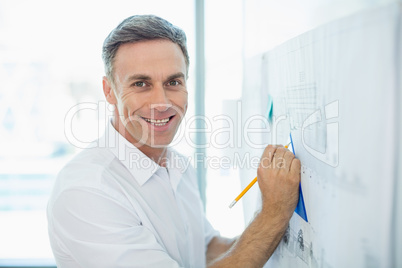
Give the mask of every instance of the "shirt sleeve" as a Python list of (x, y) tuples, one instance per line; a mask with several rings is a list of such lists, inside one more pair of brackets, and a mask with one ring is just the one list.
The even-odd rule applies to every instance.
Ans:
[(109, 196), (95, 189), (80, 188), (67, 190), (61, 193), (53, 203), (49, 213), (49, 233), (56, 260), (59, 267), (169, 267), (173, 268), (180, 267), (178, 263), (172, 259), (151, 231), (142, 225), (138, 216), (132, 209)]
[(190, 164), (187, 168), (187, 172), (189, 173), (188, 177), (192, 178), (191, 183), (191, 188), (195, 190), (195, 194), (200, 207), (203, 219), (204, 234), (205, 244), (205, 253), (207, 252), (208, 246), (212, 239), (217, 236), (220, 236), (220, 232), (215, 229), (214, 228), (211, 224), (207, 218), (203, 209), (203, 206), (199, 188), (197, 180), (197, 175), (196, 175), (194, 167)]

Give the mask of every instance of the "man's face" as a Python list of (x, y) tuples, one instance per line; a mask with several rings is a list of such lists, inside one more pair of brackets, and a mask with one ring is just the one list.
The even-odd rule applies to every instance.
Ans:
[(114, 90), (116, 106), (119, 117), (119, 124), (124, 125), (127, 132), (124, 137), (137, 146), (162, 147), (167, 146), (173, 139), (187, 108), (188, 96), (186, 85), (186, 65), (184, 56), (179, 46), (171, 41), (163, 40), (153, 40), (134, 43), (128, 43), (120, 46), (115, 56), (114, 67), (115, 90)]

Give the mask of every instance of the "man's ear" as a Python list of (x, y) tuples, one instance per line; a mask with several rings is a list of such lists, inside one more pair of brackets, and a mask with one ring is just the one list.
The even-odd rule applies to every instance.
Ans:
[(106, 99), (108, 103), (113, 105), (118, 103), (117, 102), (116, 97), (113, 89), (112, 88), (111, 83), (107, 78), (105, 75), (103, 78), (102, 84), (103, 82), (103, 91)]

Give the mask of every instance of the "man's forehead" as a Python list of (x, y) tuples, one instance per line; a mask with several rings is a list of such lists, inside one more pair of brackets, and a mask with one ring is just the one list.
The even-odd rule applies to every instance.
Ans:
[(155, 75), (159, 76), (167, 77), (181, 73), (184, 78), (186, 78), (187, 68), (184, 55), (178, 45), (168, 40), (154, 40), (150, 41), (143, 41), (136, 43), (130, 43), (124, 44), (118, 49), (114, 63), (114, 76), (116, 81), (118, 80), (122, 81), (132, 80), (133, 77), (137, 78), (148, 79), (156, 78)]
[(184, 54), (179, 45), (169, 40), (161, 39), (156, 39), (154, 40), (148, 40), (136, 42), (125, 43), (120, 45), (116, 52), (115, 60), (123, 60), (128, 57), (131, 56), (141, 59), (149, 58), (153, 56), (156, 58), (163, 56), (173, 55), (183, 59), (185, 63), (185, 58)]

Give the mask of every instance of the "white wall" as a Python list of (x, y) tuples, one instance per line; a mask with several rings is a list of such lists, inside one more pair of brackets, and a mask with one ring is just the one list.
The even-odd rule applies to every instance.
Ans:
[(254, 55), (265, 52), (294, 37), (325, 23), (353, 14), (361, 10), (393, 2), (398, 2), (398, 0), (306, 0), (302, 1), (296, 0), (285, 0), (281, 1), (269, 0), (243, 0), (244, 8), (244, 52), (245, 58), (249, 58)]

